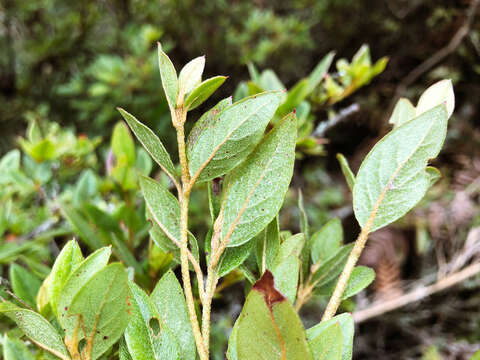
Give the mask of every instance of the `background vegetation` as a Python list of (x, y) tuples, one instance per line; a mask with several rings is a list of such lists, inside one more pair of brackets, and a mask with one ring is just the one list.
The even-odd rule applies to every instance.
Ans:
[[(147, 154), (134, 142), (125, 126), (116, 123), (120, 120), (116, 105), (127, 109), (156, 131), (172, 153), (174, 133), (169, 126), (168, 108), (162, 93), (156, 58), (156, 40), (178, 65), (204, 53), (208, 59), (205, 78), (218, 74), (231, 76), (210, 102), (194, 111), (199, 116), (216, 101), (233, 93), (237, 99), (258, 88), (284, 87), (290, 91), (331, 51), (337, 52), (326, 78), (306, 95), (309, 110), (305, 117), (303, 142), (297, 143), (297, 160), (293, 184), (281, 215), (282, 228), (299, 229), (301, 214), (298, 207), (298, 189), (302, 190), (312, 232), (336, 215), (341, 218), (347, 243), (359, 232), (350, 207), (351, 199), (334, 156), (340, 151), (347, 156), (354, 170), (371, 146), (389, 128), (388, 119), (398, 96), (413, 98), (434, 81), (445, 78), (453, 79), (457, 102), (445, 148), (436, 164), (444, 176), (412, 214), (391, 226), (372, 235), (363, 262), (374, 267), (378, 275), (374, 287), (343, 307), (351, 311), (367, 306), (374, 299), (388, 299), (409, 291), (410, 283), (429, 282), (433, 276), (442, 277), (477, 259), (480, 240), (480, 107), (480, 29), (478, 0), (437, 1), (431, 0), (290, 0), (286, 1), (100, 0), (69, 1), (53, 0), (5, 0), (0, 3), (0, 147), (0, 250), (1, 276), (9, 281), (4, 290), (18, 294), (25, 270), (39, 279), (29, 287), (37, 290), (62, 245), (73, 236), (79, 237), (85, 250), (93, 250), (105, 244), (113, 244), (115, 256), (136, 269), (141, 283), (148, 288), (173, 262), (176, 255), (154, 246), (148, 235), (149, 228), (136, 179), (137, 170), (145, 174), (157, 172)], [(393, 358), (466, 359), (480, 347), (478, 279), (473, 279), (429, 299), (361, 323), (357, 329), (354, 359)], [(235, 285), (244, 275), (234, 272), (224, 284), (230, 290), (218, 293), (218, 311), (213, 345), (218, 359), (223, 358), (225, 334), (230, 328), (243, 294)], [(209, 215), (204, 198), (192, 199), (192, 225), (205, 233)], [(304, 309), (304, 322), (318, 323), (323, 305), (319, 302)], [(24, 298), (35, 303), (34, 290)], [(342, 57), (349, 62), (334, 63)], [(135, 258), (127, 255), (135, 249)]]

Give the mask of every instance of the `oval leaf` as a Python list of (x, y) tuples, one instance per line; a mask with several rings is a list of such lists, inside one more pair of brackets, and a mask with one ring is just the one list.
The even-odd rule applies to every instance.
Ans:
[(117, 108), (136, 136), (143, 146), (162, 169), (162, 170), (166, 172), (168, 176), (175, 180), (175, 168), (169, 155), (159, 138), (153, 133), (153, 131), (139, 121), (132, 115), (120, 108)]
[(158, 43), (158, 55), (159, 67), (161, 78), (162, 84), (166, 97), (171, 112), (175, 111), (176, 105), (176, 101), (178, 90), (178, 81), (176, 71), (171, 61), (167, 55), (163, 51), (160, 43)]
[(54, 327), (44, 318), (39, 314), (33, 311), (21, 308), (9, 302), (0, 303), (0, 314), (2, 313), (11, 318), (24, 333), (28, 337), (37, 345), (53, 354), (63, 360), (69, 360), (70, 358), (60, 335)]
[(227, 78), (226, 76), (217, 76), (208, 79), (197, 85), (190, 93), (185, 100), (184, 106), (189, 110), (193, 110), (200, 105), (206, 100), (224, 83)]
[(369, 153), (360, 167), (353, 193), (353, 206), (355, 215), (362, 228), (368, 227), (368, 231), (372, 232), (398, 219), (415, 206), (424, 195), (430, 184), (430, 177), (426, 171), (427, 162), (438, 155), (445, 139), (447, 126), (447, 112), (445, 106), (441, 105), (426, 112), (392, 131), (379, 141)]
[(277, 360), (313, 360), (307, 342), (305, 332), (302, 323), (293, 307), (275, 287), (272, 274), (267, 270), (260, 280), (255, 284), (247, 298), (241, 313), (235, 325), (236, 329), (236, 339), (237, 358), (244, 360), (256, 360), (260, 359)]
[(317, 264), (318, 262), (323, 261), (327, 259), (333, 255), (341, 246), (343, 242), (343, 229), (339, 218), (334, 218), (329, 221), (319, 230), (313, 234), (310, 240), (311, 244), (311, 256), (313, 264)]
[(268, 92), (244, 99), (236, 103), (219, 113), (215, 123), (205, 129), (199, 136), (189, 154), (189, 169), (191, 176), (199, 181), (206, 181), (223, 175), (231, 170), (247, 157), (261, 138), (266, 127), (279, 105), (280, 92)]
[(180, 72), (178, 79), (179, 88), (177, 100), (177, 105), (183, 104), (184, 96), (189, 93), (193, 90), (195, 86), (201, 82), (201, 78), (204, 70), (205, 62), (205, 56), (201, 56), (194, 59), (189, 62), (184, 66)]
[(418, 116), (438, 105), (445, 104), (447, 112), (447, 116), (449, 119), (454, 110), (455, 104), (455, 99), (452, 82), (449, 78), (448, 80), (441, 80), (427, 88), (421, 96), (417, 104), (416, 111), (416, 116)]
[(222, 241), (228, 241), (228, 246), (238, 246), (248, 241), (261, 231), (276, 216), (282, 204), (292, 176), (295, 153), (296, 131), (296, 119), (294, 114), (290, 114), (283, 119), (263, 140), (249, 157), (226, 177), (224, 185), (224, 198), (222, 206), (223, 210)]

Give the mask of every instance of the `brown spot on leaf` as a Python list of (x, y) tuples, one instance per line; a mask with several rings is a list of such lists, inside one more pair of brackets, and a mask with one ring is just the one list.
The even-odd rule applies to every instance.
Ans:
[(257, 281), (253, 287), (253, 289), (258, 291), (262, 293), (269, 308), (272, 308), (273, 305), (278, 302), (286, 301), (286, 298), (275, 288), (273, 274), (267, 269), (261, 278), (261, 279)]

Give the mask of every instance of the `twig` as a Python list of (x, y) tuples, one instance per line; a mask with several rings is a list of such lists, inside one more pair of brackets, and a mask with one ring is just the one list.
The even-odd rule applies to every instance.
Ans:
[(371, 318), (375, 317), (417, 301), (455, 285), (471, 277), (480, 273), (480, 261), (467, 267), (460, 271), (447, 276), (433, 284), (429, 286), (422, 286), (404, 295), (388, 301), (382, 301), (367, 308), (353, 313), (354, 322), (359, 323), (365, 321)]
[(353, 114), (359, 111), (361, 107), (356, 103), (354, 103), (339, 111), (337, 115), (326, 121), (320, 123), (314, 131), (312, 135), (316, 137), (323, 137), (328, 130), (333, 127), (347, 119)]
[(389, 108), (391, 114), (391, 110), (398, 100), (409, 86), (413, 83), (423, 74), (439, 63), (445, 58), (456, 50), (456, 49), (462, 42), (469, 32), (475, 16), (477, 8), (480, 3), (480, 0), (473, 0), (466, 12), (466, 17), (464, 22), (451, 39), (448, 44), (439, 50), (415, 68), (401, 81), (396, 90)]

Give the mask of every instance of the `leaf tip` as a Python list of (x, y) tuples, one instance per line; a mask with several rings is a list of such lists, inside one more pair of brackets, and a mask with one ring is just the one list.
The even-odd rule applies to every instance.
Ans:
[(276, 303), (286, 301), (286, 299), (283, 294), (282, 294), (275, 288), (273, 274), (268, 270), (266, 270), (261, 278), (254, 284), (253, 289), (259, 291), (264, 295), (265, 301), (270, 308)]

